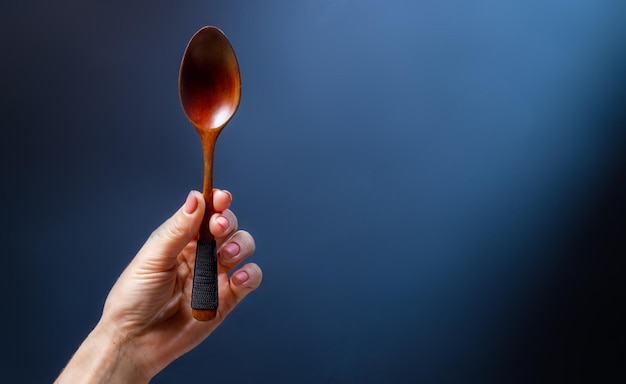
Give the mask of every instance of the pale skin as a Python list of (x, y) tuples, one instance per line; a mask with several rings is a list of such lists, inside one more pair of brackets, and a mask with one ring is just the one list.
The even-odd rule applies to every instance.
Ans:
[(224, 319), (245, 296), (258, 287), (262, 279), (262, 271), (255, 263), (248, 263), (235, 270), (238, 265), (255, 251), (254, 239), (248, 232), (238, 229), (237, 217), (229, 209), (233, 196), (225, 190), (214, 190), (213, 198), (215, 213), (211, 218), (210, 229), (216, 239), (219, 252), (218, 257), (219, 305), (216, 318), (206, 322), (197, 321), (192, 316), (190, 304), (193, 269), (197, 235), (205, 207), (204, 199), (198, 191), (192, 191), (181, 208), (169, 219), (156, 229), (118, 279), (107, 297), (100, 320), (78, 349), (57, 379), (55, 383), (146, 383), (170, 363), (202, 342)]

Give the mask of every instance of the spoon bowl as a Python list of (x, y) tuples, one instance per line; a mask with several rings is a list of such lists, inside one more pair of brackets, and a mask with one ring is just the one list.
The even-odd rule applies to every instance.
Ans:
[(207, 26), (195, 33), (187, 45), (181, 64), (179, 75), (179, 95), (183, 111), (200, 136), (204, 158), (204, 171), (203, 194), (206, 206), (198, 237), (191, 303), (193, 317), (203, 322), (215, 318), (218, 305), (218, 291), (216, 245), (215, 240), (209, 229), (209, 221), (214, 212), (213, 205), (213, 192), (212, 180), (214, 147), (220, 132), (234, 115), (239, 106), (241, 94), (241, 82), (238, 62), (231, 44), (222, 31), (215, 27)]
[(181, 103), (186, 116), (199, 132), (209, 129), (220, 129), (224, 127), (235, 113), (239, 105), (241, 93), (241, 83), (238, 63), (233, 48), (224, 34), (217, 27), (204, 27), (193, 36), (186, 49), (181, 65), (179, 80), (179, 91)]

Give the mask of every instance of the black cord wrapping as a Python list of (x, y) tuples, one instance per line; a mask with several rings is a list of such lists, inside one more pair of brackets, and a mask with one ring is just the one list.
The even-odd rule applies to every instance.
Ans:
[(194, 272), (191, 305), (192, 309), (201, 310), (216, 310), (218, 306), (218, 292), (217, 269), (217, 265), (216, 244), (215, 240), (198, 240), (197, 244), (196, 257)]

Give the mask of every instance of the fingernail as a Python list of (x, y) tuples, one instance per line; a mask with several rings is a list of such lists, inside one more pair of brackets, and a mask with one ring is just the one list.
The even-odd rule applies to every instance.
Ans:
[(239, 271), (241, 272), (237, 272), (234, 276), (237, 281), (239, 284), (243, 284), (247, 282), (249, 278), (249, 276), (247, 272), (245, 271)]
[(224, 217), (222, 216), (220, 216), (216, 218), (216, 222), (221, 226), (223, 230), (227, 230), (229, 228), (229, 224), (228, 220)]
[(198, 202), (192, 190), (188, 195), (183, 207), (183, 211), (188, 214), (193, 214), (196, 210), (198, 207)]
[(227, 258), (231, 259), (237, 256), (240, 252), (240, 248), (238, 244), (233, 242), (224, 245), (222, 249), (222, 255)]

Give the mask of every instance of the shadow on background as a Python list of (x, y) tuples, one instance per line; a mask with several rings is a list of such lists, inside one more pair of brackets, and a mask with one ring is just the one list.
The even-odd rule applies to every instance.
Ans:
[(201, 188), (202, 163), (199, 139), (180, 109), (177, 93), (178, 64), (189, 37), (203, 25), (216, 25), (226, 32), (236, 50), (242, 71), (243, 97), (239, 110), (220, 138), (216, 154), (215, 185), (231, 190), (240, 224), (258, 240), (255, 261), (264, 268), (265, 281), (206, 342), (155, 377), (155, 383), (192, 381), (306, 383), (429, 382), (497, 383), (620, 382), (624, 379), (624, 256), (626, 252), (626, 120), (624, 116), (626, 48), (625, 6), (622, 1), (464, 2), (283, 1), (81, 2), (30, 1), (0, 5), (3, 54), (1, 63), (3, 219), (3, 353), (0, 382), (51, 382), (96, 322), (109, 288), (152, 230), (181, 205), (189, 190)]

